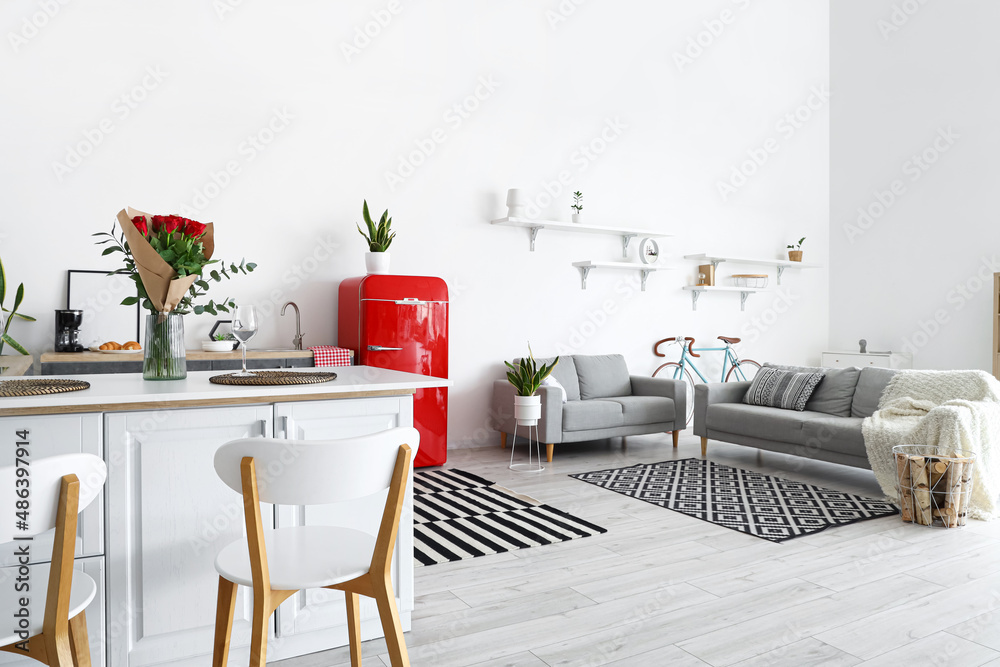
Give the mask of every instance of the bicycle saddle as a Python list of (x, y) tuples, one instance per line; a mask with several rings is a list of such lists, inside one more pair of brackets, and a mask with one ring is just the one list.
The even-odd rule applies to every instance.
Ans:
[(719, 336), (718, 339), (733, 345), (741, 342), (741, 338), (731, 337)]

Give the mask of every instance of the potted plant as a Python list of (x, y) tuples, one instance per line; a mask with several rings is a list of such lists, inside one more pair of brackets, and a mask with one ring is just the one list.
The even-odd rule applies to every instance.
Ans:
[(806, 237), (802, 237), (796, 244), (791, 244), (787, 245), (789, 261), (801, 262), (803, 254), (801, 247)]
[(541, 415), (541, 397), (535, 394), (544, 379), (549, 376), (559, 360), (558, 356), (550, 365), (542, 364), (540, 368), (533, 357), (529, 344), (529, 357), (519, 359), (516, 366), (505, 361), (505, 365), (510, 369), (507, 373), (507, 378), (511, 385), (515, 388), (516, 394), (514, 398), (514, 416), (520, 426), (535, 426)]
[(577, 223), (582, 223), (582, 211), (583, 207), (582, 203), (583, 194), (579, 191), (573, 192), (574, 204), (570, 207), (576, 211), (572, 215), (572, 222)]
[(386, 208), (377, 224), (371, 219), (366, 199), (363, 205), (363, 217), (368, 231), (367, 235), (358, 225), (358, 231), (366, 239), (369, 249), (365, 256), (366, 269), (368, 274), (388, 274), (390, 256), (388, 249), (394, 239), (395, 233), (390, 230), (392, 221)]
[[(15, 318), (25, 321), (34, 322), (36, 318), (17, 312), (24, 298), (24, 283), (19, 284), (16, 291), (12, 307), (8, 309), (3, 305), (6, 297), (6, 280), (2, 260), (0, 260), (0, 332), (0, 375), (24, 375), (33, 363), (33, 358), (21, 344), (11, 337), (9, 330)], [(5, 344), (19, 354), (13, 355), (3, 355)]]

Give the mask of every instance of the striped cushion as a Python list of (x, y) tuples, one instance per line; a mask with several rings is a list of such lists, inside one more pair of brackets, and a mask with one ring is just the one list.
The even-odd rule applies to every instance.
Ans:
[(764, 366), (756, 375), (743, 400), (745, 404), (803, 411), (814, 390), (824, 376), (823, 372), (809, 373), (797, 373)]

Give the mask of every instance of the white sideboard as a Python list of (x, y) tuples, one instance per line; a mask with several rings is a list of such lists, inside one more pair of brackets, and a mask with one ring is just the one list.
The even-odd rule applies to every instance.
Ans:
[(864, 367), (875, 367), (893, 369), (911, 369), (911, 359), (907, 356), (902, 354), (889, 352), (875, 352), (869, 353), (828, 351), (821, 353), (821, 366), (829, 368)]
[[(226, 387), (208, 384), (209, 373), (190, 373), (187, 380), (174, 383), (149, 383), (136, 376), (79, 376), (93, 383), (90, 390), (55, 396), (0, 401), (0, 432), (14, 438), (15, 431), (29, 429), (36, 458), (80, 450), (104, 456), (110, 473), (102, 496), (81, 515), (77, 552), (77, 565), (98, 581), (100, 596), (86, 611), (94, 667), (201, 667), (211, 662), (218, 581), (213, 558), (222, 547), (244, 534), (241, 498), (218, 479), (213, 466), (214, 452), (228, 440), (252, 436), (308, 440), (345, 438), (413, 424), (412, 393), (420, 386), (449, 386), (445, 380), (364, 367), (342, 367), (336, 383), (293, 387)], [(297, 594), (280, 605), (269, 634), (268, 660), (278, 660), (347, 644), (346, 609), (342, 593), (320, 590)], [(384, 496), (357, 500), (350, 508), (266, 506), (264, 516), (276, 527), (311, 524), (356, 526), (363, 517), (380, 518)], [(409, 631), (414, 598), (413, 579), (412, 488), (410, 484), (401, 519), (392, 572), (402, 626)], [(248, 662), (250, 592), (241, 586), (233, 629), (231, 665)], [(363, 599), (361, 609), (362, 639), (383, 635), (375, 603)], [(38, 664), (24, 658), (3, 655), (1, 667)], [(43, 561), (51, 555), (38, 541), (36, 552)], [(0, 563), (10, 558), (0, 551)]]

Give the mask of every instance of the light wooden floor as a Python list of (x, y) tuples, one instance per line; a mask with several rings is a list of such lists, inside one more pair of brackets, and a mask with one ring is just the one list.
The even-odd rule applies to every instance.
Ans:
[[(448, 466), (468, 470), (605, 527), (609, 533), (572, 542), (416, 569), (416, 606), (412, 631), (405, 635), (414, 667), (539, 667), (560, 665), (669, 666), (944, 665), (1000, 665), (1000, 523), (971, 522), (965, 529), (949, 531), (901, 524), (896, 516), (828, 530), (781, 544), (770, 543), (613, 493), (565, 476), (569, 473), (700, 455), (698, 440), (687, 432), (675, 456), (667, 436), (631, 436), (624, 451), (619, 440), (557, 446), (554, 462), (541, 474), (514, 473), (507, 469), (509, 451), (496, 448), (451, 451)], [(872, 473), (712, 442), (709, 459), (862, 494), (880, 495)], [(337, 667), (350, 664), (346, 648), (275, 663), (285, 667)], [(389, 665), (383, 640), (364, 643), (364, 665)]]

